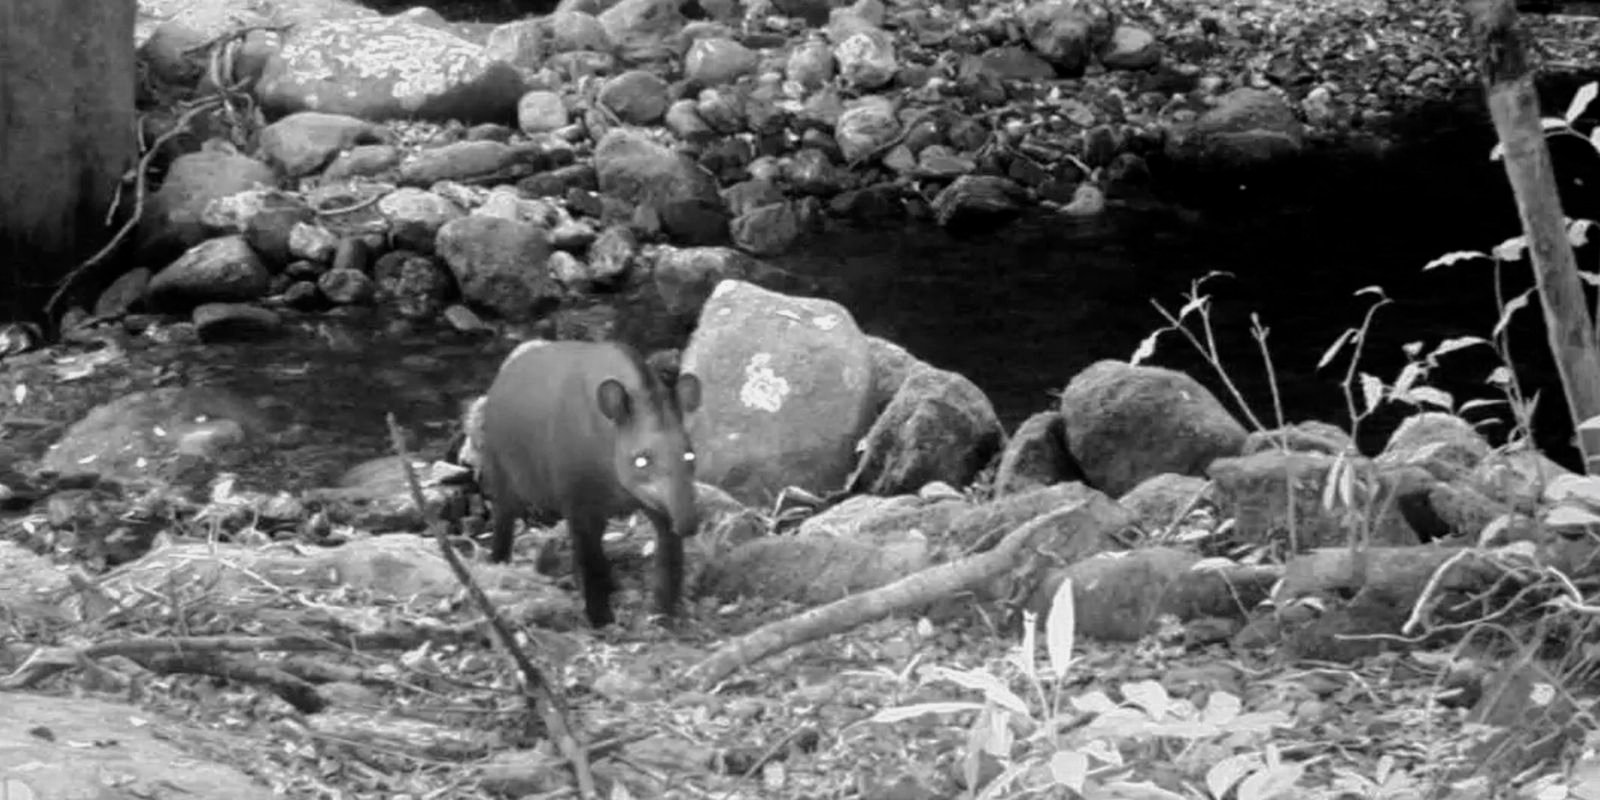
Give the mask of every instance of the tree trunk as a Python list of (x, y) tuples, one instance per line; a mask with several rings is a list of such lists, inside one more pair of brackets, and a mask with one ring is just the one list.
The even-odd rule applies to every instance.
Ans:
[(1479, 49), (1479, 69), (1486, 88), (1488, 108), (1504, 151), (1503, 162), (1514, 194), (1538, 287), (1550, 350), (1558, 368), (1566, 400), (1589, 474), (1600, 474), (1600, 442), (1582, 433), (1583, 422), (1600, 414), (1600, 352), (1574, 256), (1566, 236), (1566, 226), (1550, 156), (1541, 126), (1538, 102), (1521, 32), (1517, 28), (1514, 0), (1467, 0), (1465, 5)]
[(43, 305), (55, 286), (70, 270), (105, 244), (116, 231), (105, 219), (122, 177), (137, 161), (134, 106), (136, 73), (134, 31), (137, 0), (0, 0), (0, 318), (43, 320)]

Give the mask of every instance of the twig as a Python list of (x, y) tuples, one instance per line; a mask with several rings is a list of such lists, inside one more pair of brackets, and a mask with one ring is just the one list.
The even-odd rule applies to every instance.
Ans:
[(1502, 162), (1510, 183), (1526, 243), (1545, 323), (1547, 343), (1556, 367), (1587, 474), (1600, 474), (1600, 455), (1582, 433), (1586, 421), (1600, 415), (1600, 342), (1566, 230), (1560, 197), (1542, 127), (1533, 69), (1526, 55), (1526, 34), (1518, 28), (1515, 4), (1510, 0), (1468, 0), (1465, 4), (1491, 117), (1503, 152)]
[(205, 50), (230, 40), (243, 38), (249, 34), (258, 30), (281, 33), (293, 27), (294, 23), (285, 23), (281, 24), (265, 24), (245, 25), (217, 35), (204, 42), (185, 49), (182, 54), (187, 55)]
[[(166, 142), (187, 131), (189, 123), (200, 113), (221, 108), (227, 111), (230, 118), (237, 126), (237, 115), (230, 98), (242, 94), (243, 83), (223, 80), (220, 44), (242, 41), (250, 33), (257, 30), (281, 32), (290, 28), (292, 24), (274, 25), (248, 25), (226, 32), (183, 51), (185, 56), (207, 49), (211, 50), (207, 68), (208, 74), (219, 90), (216, 94), (199, 100), (181, 114), (170, 129), (158, 137), (145, 148), (134, 171), (135, 199), (133, 211), (115, 235), (98, 251), (66, 275), (45, 305), (47, 316), (54, 316), (56, 307), (67, 291), (82, 274), (102, 262), (123, 243), (141, 219), (148, 188), (147, 176), (151, 161)], [(108, 208), (106, 218), (109, 225), (121, 200), (123, 188), (120, 182)], [(136, 138), (142, 138), (142, 128), (135, 131)]]
[(1215, 481), (1207, 480), (1190, 498), (1177, 514), (1172, 516), (1170, 522), (1158, 529), (1159, 536), (1152, 535), (1152, 539), (1163, 540), (1170, 539), (1177, 529), (1190, 515), (1196, 511), (1207, 495), (1215, 486)]
[(1463, 549), (1438, 566), (1430, 575), (1427, 582), (1417, 598), (1406, 620), (1400, 627), (1400, 633), (1409, 636), (1421, 626), (1424, 613), (1439, 590), (1445, 575), (1464, 559), (1475, 556), (1475, 551)]
[[(1210, 323), (1203, 306), (1201, 306), (1203, 328), (1206, 334), (1206, 341), (1202, 341), (1182, 323), (1181, 318), (1170, 313), (1158, 302), (1152, 299), (1150, 303), (1168, 323), (1168, 328), (1181, 334), (1204, 359), (1216, 374), (1252, 427), (1263, 432), (1269, 430), (1255, 414), (1221, 363), (1221, 358)], [(1199, 286), (1205, 277), (1192, 283), (1190, 298), (1192, 303), (1199, 301), (1209, 302), (1208, 298), (1204, 299), (1198, 297)], [(1229, 273), (1212, 273), (1231, 276)]]
[[(900, 128), (894, 137), (848, 163), (848, 168), (853, 169), (882, 156), (905, 141), (915, 126), (932, 117), (943, 109), (939, 107), (928, 107), (920, 110), (912, 115)], [(899, 109), (891, 109), (891, 114), (898, 115)]]
[(351, 213), (364, 209), (380, 201), (388, 193), (378, 192), (366, 198), (349, 205), (328, 209), (313, 209), (314, 214), (320, 217), (327, 217)]
[(208, 98), (185, 111), (175, 122), (172, 128), (157, 137), (141, 157), (135, 169), (135, 198), (132, 212), (114, 236), (98, 251), (67, 274), (45, 305), (46, 315), (53, 316), (57, 305), (70, 287), (83, 273), (99, 264), (118, 248), (140, 221), (148, 191), (147, 174), (151, 162), (166, 142), (186, 131), (189, 124), (199, 114), (221, 105), (222, 101), (218, 98)]
[(435, 631), (403, 632), (396, 631), (330, 636), (296, 635), (268, 636), (185, 636), (165, 638), (142, 638), (104, 642), (77, 648), (50, 647), (37, 650), (11, 674), (0, 678), (0, 691), (30, 688), (50, 676), (83, 663), (111, 656), (124, 656), (136, 659), (168, 655), (196, 654), (325, 651), (347, 648), (358, 650), (410, 649), (420, 641), (442, 638), (457, 640), (479, 636), (475, 630), (440, 629)]
[[(517, 665), (531, 694), (527, 696), (531, 711), (543, 720), (551, 738), (572, 766), (580, 797), (598, 797), (585, 750), (566, 721), (567, 711), (564, 700), (555, 688), (555, 684), (517, 645), (509, 627), (474, 580), (447, 539), (442, 525), (436, 522), (427, 525), (452, 571), (489, 623), (501, 645)], [(426, 507), (422, 490), (404, 443), (402, 432), (392, 411), (386, 415), (392, 446), (402, 466), (412, 498), (420, 515)]]
[(1259, 316), (1252, 311), (1252, 333), (1258, 344), (1267, 378), (1277, 426), (1282, 434), (1282, 441), (1287, 442), (1288, 435), (1286, 429), (1288, 424), (1284, 413), (1282, 399), (1274, 364), (1267, 342), (1270, 330), (1261, 324)]
[(1377, 311), (1392, 302), (1388, 297), (1380, 295), (1380, 299), (1372, 304), (1365, 312), (1362, 323), (1353, 337), (1351, 345), (1352, 352), (1345, 373), (1341, 382), (1349, 416), (1351, 420), (1351, 438), (1353, 443), (1358, 437), (1361, 423), (1371, 412), (1370, 408), (1365, 412), (1358, 412), (1351, 387), (1355, 382), (1366, 340)]
[(289, 673), (275, 664), (257, 658), (239, 657), (226, 657), (216, 653), (191, 653), (154, 655), (140, 660), (145, 667), (161, 674), (191, 674), (210, 675), (263, 686), (303, 714), (319, 713), (328, 707), (328, 702), (312, 683)]

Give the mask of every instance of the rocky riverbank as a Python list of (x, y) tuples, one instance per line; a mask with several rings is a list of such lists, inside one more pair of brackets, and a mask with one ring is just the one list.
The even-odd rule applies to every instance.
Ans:
[[(143, 263), (94, 303), (96, 317), (145, 309), (190, 314), (203, 330), (272, 330), (275, 315), (256, 304), (309, 310), (379, 301), (410, 320), (447, 315), (458, 328), (478, 325), (469, 309), (526, 321), (595, 296), (656, 329), (639, 335), (651, 344), (670, 344), (712, 284), (726, 276), (807, 289), (754, 261), (818, 242), (832, 224), (923, 218), (948, 226), (986, 225), (1037, 209), (1093, 217), (1111, 203), (1148, 202), (1173, 175), (1268, 168), (1323, 142), (1374, 154), (1390, 147), (1394, 116), (1420, 101), (1447, 97), (1473, 82), (1459, 14), (1448, 2), (1391, 11), (1382, 3), (1183, 5), (1040, 2), (1020, 6), (856, 3), (707, 4), (693, 21), (669, 0), (565, 4), (554, 13), (495, 26), (449, 22), (423, 8), (389, 16), (333, 0), (299, 0), (222, 11), (204, 3), (143, 4), (140, 48), (153, 79), (150, 98), (212, 98), (215, 107), (179, 121), (176, 108), (156, 109), (146, 118), (146, 135), (164, 142), (156, 166), (166, 172), (145, 206), (138, 237)], [(1557, 58), (1592, 21), (1536, 19), (1542, 45)], [(241, 110), (257, 104), (266, 124), (255, 132)]]
[[(387, 16), (338, 0), (227, 4), (188, 0), (141, 5), (148, 159), (136, 197), (135, 266), (104, 289), (82, 284), (61, 345), (31, 352), (15, 327), (0, 338), (0, 603), (16, 636), (0, 639), (0, 690), (25, 691), (8, 744), (34, 767), (10, 792), (103, 790), (103, 769), (140, 792), (175, 786), (194, 794), (384, 797), (522, 795), (567, 791), (567, 775), (524, 705), (527, 689), (485, 643), (482, 621), (425, 525), (470, 554), (483, 515), (471, 487), (474, 426), (459, 413), (521, 336), (619, 339), (674, 349), (709, 388), (694, 420), (702, 530), (688, 542), (688, 628), (666, 635), (644, 620), (641, 535), (607, 542), (624, 583), (620, 630), (574, 630), (576, 593), (561, 585), (560, 527), (526, 529), (510, 566), (467, 558), (469, 571), (552, 671), (603, 788), (646, 795), (946, 797), (1015, 778), (1042, 792), (1073, 756), (1128, 752), (1116, 778), (1185, 791), (1261, 770), (1258, 744), (1284, 754), (1295, 790), (1376, 774), (1385, 785), (1467, 783), (1478, 758), (1457, 714), (1415, 721), (1447, 704), (1504, 727), (1533, 705), (1473, 668), (1434, 673), (1450, 656), (1362, 665), (1379, 648), (1414, 646), (1412, 623), (1464, 627), (1476, 613), (1509, 627), (1532, 608), (1477, 609), (1446, 601), (1560, 573), (1549, 594), (1522, 592), (1531, 608), (1582, 586), (1593, 545), (1575, 533), (1595, 512), (1581, 480), (1529, 449), (1497, 448), (1452, 413), (1413, 414), (1367, 458), (1334, 421), (1250, 423), (1188, 374), (1109, 359), (1049, 376), (1059, 391), (1019, 426), (1006, 426), (975, 382), (868, 331), (824, 290), (837, 275), (789, 272), (773, 262), (848, 225), (931, 224), (983, 232), (1022, 213), (1096, 220), (1114, 205), (1152, 202), (1187, 171), (1235, 176), (1273, 169), (1316, 147), (1383, 153), (1409, 104), (1448, 96), (1472, 77), (1454, 6), (1345, 2), (927, 4), (811, 1), (567, 3), (553, 14), (496, 26), (451, 22), (423, 9)], [(1076, 671), (1052, 685), (1107, 721), (1039, 716), (1068, 735), (977, 745), (965, 720), (868, 718), (905, 702), (966, 703), (927, 666), (973, 669), (1019, 729), (1041, 687), (1007, 638), (1073, 581)], [(408, 430), (421, 496), (414, 498), (380, 416), (392, 408)], [(823, 604), (806, 633), (719, 642)], [(1547, 54), (1581, 46), (1588, 21), (1543, 20)], [(123, 696), (185, 723), (131, 724), (136, 708), (60, 694)], [(1285, 669), (1298, 658), (1343, 662), (1351, 671)], [(1535, 695), (1555, 678), (1511, 671)], [(1374, 547), (1363, 562), (1346, 561), (1355, 535)], [(1507, 775), (1550, 755), (1530, 751)]]

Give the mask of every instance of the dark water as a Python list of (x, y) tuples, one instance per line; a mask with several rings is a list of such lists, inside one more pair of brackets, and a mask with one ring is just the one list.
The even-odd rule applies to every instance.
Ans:
[[(965, 374), (988, 393), (1008, 428), (1055, 403), (1053, 396), (1077, 371), (1102, 358), (1129, 359), (1141, 340), (1164, 323), (1149, 301), (1177, 311), (1192, 281), (1214, 270), (1233, 274), (1207, 284), (1214, 335), (1229, 374), (1259, 418), (1272, 425), (1271, 389), (1249, 326), (1253, 311), (1270, 330), (1269, 343), (1285, 415), (1291, 422), (1311, 418), (1349, 426), (1340, 380), (1344, 361), (1319, 372), (1314, 365), (1343, 329), (1359, 324), (1371, 300), (1353, 295), (1361, 287), (1381, 286), (1394, 302), (1377, 314), (1361, 368), (1389, 381), (1406, 361), (1400, 347), (1416, 340), (1429, 347), (1448, 337), (1489, 334), (1496, 318), (1491, 267), (1486, 261), (1423, 274), (1424, 263), (1454, 249), (1488, 249), (1519, 230), (1502, 169), (1485, 158), (1493, 134), (1482, 128), (1380, 161), (1314, 160), (1238, 186), (1211, 185), (1187, 210), (1116, 208), (1092, 221), (1039, 216), (990, 232), (959, 236), (926, 224), (831, 231), (827, 239), (777, 261), (791, 270), (826, 277), (864, 330), (894, 340), (926, 361)], [(452, 435), (460, 403), (484, 389), (510, 342), (486, 342), (435, 330), (338, 346), (300, 337), (282, 344), (211, 348), (189, 379), (222, 383), (256, 397), (272, 395), (319, 433), (270, 468), (293, 484), (325, 483), (354, 462), (388, 452), (384, 414), (393, 410), (424, 450), (439, 447)], [(1575, 466), (1565, 409), (1537, 316), (1527, 312), (1512, 329), (1515, 368), (1527, 387), (1544, 392), (1537, 439), (1556, 459)], [(1462, 399), (1499, 396), (1482, 382), (1498, 362), (1488, 350), (1448, 356), (1432, 381)], [(1201, 380), (1239, 414), (1222, 383), (1187, 342), (1167, 333), (1150, 363), (1181, 369)], [(1376, 452), (1408, 409), (1391, 405), (1364, 422), (1359, 441), (1367, 452)], [(1562, 174), (1600, 180), (1600, 160), (1580, 153), (1557, 162)], [(1600, 216), (1584, 186), (1570, 186), (1569, 215)], [(1508, 294), (1532, 285), (1526, 264), (1507, 267)]]
[[(392, 453), (386, 418), (391, 412), (409, 438), (407, 446), (414, 453), (437, 457), (459, 428), (460, 412), (465, 401), (485, 391), (501, 359), (516, 345), (512, 342), (465, 335), (441, 327), (405, 335), (382, 334), (366, 320), (311, 321), (294, 325), (295, 334), (273, 341), (184, 347), (180, 354), (166, 361), (177, 369), (180, 384), (219, 386), (261, 403), (276, 421), (302, 427), (305, 434), (249, 452), (247, 462), (231, 466), (253, 488), (272, 490), (331, 485), (352, 465)], [(149, 361), (152, 353), (135, 357)]]
[[(1348, 427), (1349, 417), (1340, 384), (1346, 359), (1318, 372), (1316, 362), (1344, 329), (1359, 324), (1372, 298), (1354, 296), (1363, 287), (1380, 286), (1393, 302), (1377, 313), (1360, 367), (1389, 382), (1405, 362), (1402, 345), (1420, 340), (1427, 349), (1452, 336), (1488, 336), (1497, 317), (1493, 266), (1487, 260), (1423, 273), (1426, 262), (1454, 250), (1486, 250), (1520, 231), (1503, 167), (1486, 159), (1494, 136), (1486, 125), (1443, 134), (1429, 144), (1376, 160), (1316, 158), (1245, 187), (1212, 186), (1191, 212), (1121, 209), (1091, 223), (1060, 218), (1029, 219), (992, 236), (958, 236), (925, 227), (864, 230), (833, 236), (822, 249), (784, 259), (800, 271), (852, 276), (843, 297), (866, 331), (890, 337), (929, 362), (965, 374), (989, 393), (1007, 426), (1055, 404), (1053, 396), (1080, 369), (1103, 358), (1128, 359), (1143, 338), (1164, 324), (1151, 299), (1176, 313), (1195, 279), (1215, 270), (1233, 274), (1207, 282), (1213, 328), (1228, 373), (1260, 419), (1272, 424), (1271, 387), (1249, 327), (1254, 312), (1265, 326), (1286, 418), (1315, 418)], [(1512, 359), (1526, 390), (1542, 391), (1535, 436), (1553, 457), (1575, 467), (1571, 430), (1535, 303), (1512, 327)], [(1600, 162), (1590, 151), (1562, 149), (1555, 154), (1569, 216), (1596, 217)], [(1502, 396), (1482, 382), (1499, 361), (1485, 348), (1446, 356), (1431, 381), (1461, 400)], [(1209, 365), (1178, 334), (1168, 333), (1150, 363), (1186, 370), (1240, 412)], [(1408, 410), (1394, 404), (1364, 421), (1359, 438), (1364, 449), (1374, 453)], [(1507, 297), (1533, 284), (1526, 261), (1504, 268)], [(1594, 269), (1593, 247), (1579, 254)], [(1485, 431), (1503, 437), (1505, 425)]]
[[(1212, 298), (1211, 326), (1227, 373), (1260, 419), (1273, 420), (1269, 379), (1250, 329), (1253, 312), (1269, 330), (1268, 343), (1286, 416), (1349, 424), (1340, 387), (1344, 359), (1319, 372), (1314, 366), (1344, 328), (1359, 324), (1371, 301), (1353, 295), (1360, 287), (1380, 285), (1394, 302), (1377, 313), (1361, 368), (1389, 381), (1404, 363), (1402, 344), (1473, 334), (1487, 335), (1495, 318), (1491, 270), (1486, 263), (1460, 267), (1457, 272), (1421, 274), (1420, 267), (1435, 255), (1480, 244), (1470, 238), (1453, 247), (1320, 234), (1290, 217), (1275, 216), (1271, 225), (1182, 222), (1161, 214), (1129, 212), (1106, 220), (1106, 230), (1084, 231), (1039, 221), (1006, 232), (1006, 244), (958, 239), (927, 229), (864, 233), (836, 242), (838, 267), (860, 277), (847, 302), (867, 331), (892, 339), (935, 365), (961, 372), (987, 391), (1007, 426), (1056, 403), (1053, 397), (1077, 371), (1102, 358), (1128, 359), (1146, 336), (1165, 325), (1152, 300), (1177, 313), (1193, 281), (1217, 269), (1233, 275), (1209, 280), (1201, 290)], [(1180, 334), (1166, 333), (1148, 363), (1185, 370), (1217, 393), (1237, 415), (1239, 410), (1210, 366)], [(1476, 385), (1494, 367), (1487, 351), (1450, 358), (1436, 377), (1461, 398), (1492, 395)], [(1543, 386), (1552, 379), (1540, 357), (1543, 341), (1523, 326), (1518, 329), (1524, 377)], [(1382, 413), (1364, 427), (1363, 448), (1377, 450), (1400, 414)], [(1196, 317), (1190, 329), (1205, 337)]]
[[(1042, 216), (962, 236), (923, 223), (830, 231), (827, 237), (777, 261), (790, 270), (825, 278), (865, 331), (894, 340), (928, 362), (964, 374), (987, 392), (1007, 427), (1056, 403), (1053, 397), (1075, 373), (1101, 358), (1128, 359), (1145, 336), (1164, 324), (1150, 301), (1178, 310), (1192, 281), (1214, 270), (1233, 274), (1208, 283), (1213, 331), (1228, 373), (1258, 417), (1272, 425), (1271, 388), (1249, 328), (1252, 312), (1266, 325), (1284, 416), (1349, 425), (1339, 381), (1344, 366), (1316, 371), (1317, 359), (1344, 329), (1358, 324), (1371, 299), (1353, 296), (1362, 287), (1381, 286), (1394, 302), (1376, 317), (1361, 368), (1390, 381), (1404, 363), (1402, 344), (1489, 333), (1497, 316), (1490, 264), (1483, 262), (1423, 274), (1423, 264), (1453, 250), (1487, 250), (1520, 230), (1502, 166), (1486, 159), (1495, 138), (1480, 110), (1469, 107), (1405, 120), (1424, 144), (1396, 150), (1379, 159), (1322, 150), (1264, 173), (1217, 176), (1157, 175), (1179, 191), (1159, 204), (1115, 208), (1091, 221)], [(512, 342), (489, 342), (438, 328), (398, 337), (349, 333), (362, 327), (311, 317), (297, 323), (303, 334), (277, 343), (179, 348), (153, 357), (186, 383), (219, 384), (262, 399), (312, 431), (297, 446), (264, 454), (248, 471), (263, 488), (290, 488), (330, 482), (351, 464), (389, 452), (384, 416), (392, 411), (414, 436), (417, 450), (436, 453), (455, 430), (461, 402), (483, 391)], [(1538, 314), (1525, 312), (1513, 327), (1513, 363), (1526, 388), (1543, 392), (1535, 434), (1551, 456), (1575, 467), (1567, 415)], [(1591, 150), (1553, 143), (1567, 215), (1600, 220), (1600, 161)], [(1449, 356), (1431, 382), (1463, 399), (1498, 397), (1482, 381), (1498, 363), (1487, 350)], [(1168, 333), (1150, 363), (1184, 370), (1203, 382), (1243, 418), (1223, 384), (1186, 341)], [(1393, 405), (1364, 422), (1359, 443), (1375, 452), (1408, 409)], [(1532, 284), (1526, 263), (1507, 266), (1506, 292), (1513, 295)], [(1541, 98), (1547, 107), (1563, 107), (1576, 82), (1570, 81)], [(1592, 246), (1579, 254), (1591, 270), (1598, 260)]]

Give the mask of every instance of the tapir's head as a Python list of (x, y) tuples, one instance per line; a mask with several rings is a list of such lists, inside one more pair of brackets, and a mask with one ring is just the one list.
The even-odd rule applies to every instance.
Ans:
[(684, 416), (699, 408), (702, 385), (693, 374), (680, 374), (672, 388), (654, 375), (647, 374), (642, 388), (634, 392), (613, 377), (601, 382), (597, 390), (598, 409), (616, 426), (614, 465), (620, 484), (647, 509), (663, 514), (671, 520), (673, 531), (680, 536), (692, 536), (698, 529), (695, 482), (695, 453), (684, 426)]

